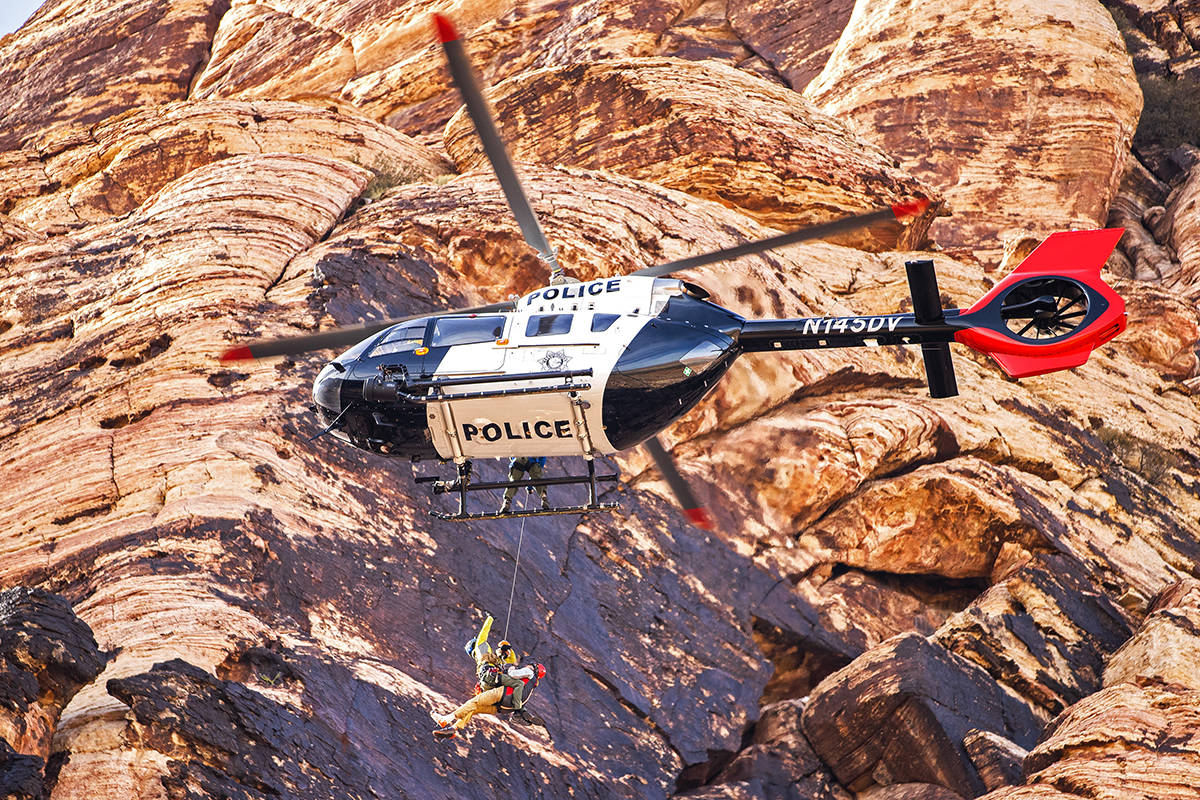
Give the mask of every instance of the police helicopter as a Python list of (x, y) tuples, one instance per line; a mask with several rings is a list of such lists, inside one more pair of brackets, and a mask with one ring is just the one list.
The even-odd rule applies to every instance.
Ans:
[[(597, 483), (617, 480), (616, 474), (597, 474), (595, 459), (641, 444), (646, 447), (690, 521), (705, 528), (712, 523), (656, 435), (700, 402), (742, 353), (886, 345), (920, 345), (931, 397), (944, 398), (958, 394), (949, 343), (956, 342), (991, 356), (1010, 377), (1025, 377), (1080, 366), (1094, 349), (1120, 333), (1126, 325), (1124, 302), (1101, 278), (1099, 272), (1124, 230), (1118, 229), (1060, 232), (1047, 237), (1015, 270), (967, 310), (943, 309), (931, 260), (909, 261), (906, 266), (913, 311), (888, 315), (749, 320), (708, 300), (704, 288), (669, 275), (684, 270), (922, 213), (929, 201), (920, 199), (614, 277), (580, 282), (563, 273), (523, 190), (452, 23), (437, 14), (434, 18), (454, 82), (525, 239), (538, 252), (550, 271), (550, 283), (515, 300), (240, 346), (226, 352), (221, 360), (256, 359), (353, 345), (321, 370), (311, 392), (325, 432), (368, 452), (417, 460), (433, 459), (458, 465), (454, 479), (417, 478), (432, 483), (434, 493), (457, 493), (456, 513), (430, 512), (451, 520), (489, 519), (530, 514), (576, 513), (616, 508), (599, 500)], [(579, 483), (588, 487), (587, 504), (501, 512), (469, 512), (469, 492)], [(586, 475), (495, 481), (474, 480), (471, 459), (576, 455), (585, 459)]]

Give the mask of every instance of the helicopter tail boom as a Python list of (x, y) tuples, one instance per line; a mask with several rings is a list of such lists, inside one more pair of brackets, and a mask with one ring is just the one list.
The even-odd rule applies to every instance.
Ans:
[(932, 260), (911, 261), (906, 263), (913, 313), (880, 316), (755, 320), (744, 322), (737, 341), (742, 352), (754, 352), (884, 345), (920, 345), (931, 396), (948, 397), (958, 394), (949, 344), (954, 341), (991, 356), (1011, 378), (1028, 377), (1083, 365), (1093, 350), (1123, 331), (1126, 324), (1124, 301), (1101, 279), (1100, 272), (1123, 229), (1061, 232), (1051, 235), (1012, 272), (971, 307), (964, 310), (942, 308)]

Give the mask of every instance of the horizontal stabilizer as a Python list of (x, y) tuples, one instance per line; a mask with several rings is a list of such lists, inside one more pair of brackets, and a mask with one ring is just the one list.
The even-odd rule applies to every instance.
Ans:
[(1077, 367), (1086, 363), (1092, 351), (1090, 348), (1085, 350), (1078, 350), (1056, 355), (1040, 355), (1036, 356), (1020, 355), (993, 352), (989, 355), (1000, 365), (1007, 375), (1014, 378), (1024, 378)]

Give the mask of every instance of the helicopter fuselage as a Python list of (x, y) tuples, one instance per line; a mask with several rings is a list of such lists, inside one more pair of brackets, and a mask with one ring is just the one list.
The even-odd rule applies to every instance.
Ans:
[(594, 455), (610, 454), (642, 442), (689, 410), (713, 388), (738, 354), (737, 338), (744, 321), (739, 315), (705, 300), (704, 290), (676, 279), (618, 277), (546, 287), (519, 298), (513, 311), (478, 315), (438, 315), (406, 321), (360, 342), (324, 368), (314, 382), (313, 399), (330, 433), (360, 448), (400, 457), (462, 460), (479, 457)]
[[(1008, 328), (1000, 296), (990, 296), (964, 313), (954, 309), (889, 315), (750, 320), (707, 300), (704, 289), (677, 279), (629, 276), (547, 286), (518, 299), (510, 310), (480, 314), (443, 314), (407, 320), (366, 338), (324, 368), (314, 382), (313, 399), (330, 433), (360, 448), (391, 456), (462, 461), (474, 458), (526, 456), (608, 455), (643, 442), (682, 416), (712, 390), (740, 353), (899, 344), (938, 349), (972, 334), (983, 321), (998, 341), (993, 349), (1018, 353), (1032, 345), (1025, 332)], [(1103, 298), (1090, 289), (1082, 326), (1091, 325), (1109, 306)], [(1065, 334), (1036, 341), (1039, 348), (1073, 347)], [(932, 261), (920, 263), (932, 276)]]
[[(911, 261), (915, 313), (813, 318), (749, 320), (708, 300), (705, 290), (675, 278), (628, 276), (552, 285), (521, 297), (509, 311), (480, 314), (442, 314), (403, 321), (356, 344), (322, 370), (313, 385), (313, 398), (329, 432), (359, 448), (392, 456), (449, 459), (461, 463), (471, 458), (607, 455), (640, 444), (694, 408), (742, 353), (891, 344), (921, 344), (941, 398), (955, 394), (948, 342), (975, 344), (980, 338), (1011, 375), (1032, 375), (1082, 362), (1097, 344), (1121, 331), (1122, 310), (1101, 291), (1073, 276), (1019, 277), (997, 287), (966, 311), (940, 307), (930, 261)], [(1064, 330), (1030, 330), (1037, 325), (1041, 286), (1062, 284), (1078, 319)]]

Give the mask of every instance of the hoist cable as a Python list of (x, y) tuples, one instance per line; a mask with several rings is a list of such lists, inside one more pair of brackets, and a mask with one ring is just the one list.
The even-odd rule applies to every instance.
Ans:
[[(522, 518), (517, 552), (515, 557), (512, 581), (504, 631), (502, 640), (507, 640), (507, 636), (511, 617), (511, 613), (515, 591), (515, 585), (518, 571), (526, 517), (522, 514)], [(524, 512), (527, 504), (527, 497), (522, 497), (521, 511)]]

